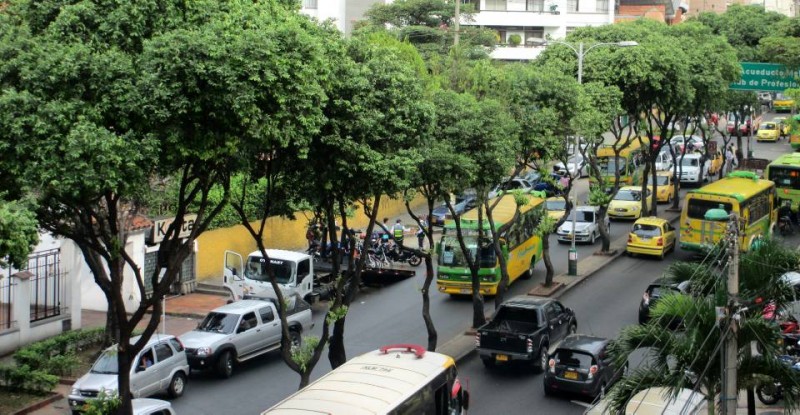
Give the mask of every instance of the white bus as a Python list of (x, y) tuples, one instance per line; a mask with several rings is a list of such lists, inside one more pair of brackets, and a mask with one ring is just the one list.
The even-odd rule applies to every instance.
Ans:
[(468, 408), (469, 394), (462, 386), (458, 379), (454, 360), (449, 356), (425, 350), (422, 346), (405, 344), (387, 346), (354, 358), (262, 413), (264, 415), (302, 414), (359, 415), (375, 414), (410, 415), (459, 415)]

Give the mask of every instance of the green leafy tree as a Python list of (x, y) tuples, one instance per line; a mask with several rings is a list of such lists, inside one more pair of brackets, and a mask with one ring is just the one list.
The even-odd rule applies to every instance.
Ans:
[[(690, 280), (691, 295), (671, 294), (663, 296), (651, 311), (651, 320), (648, 324), (625, 327), (613, 344), (611, 354), (621, 366), (635, 350), (646, 348), (650, 351), (645, 363), (632, 371), (611, 390), (612, 408), (619, 410), (637, 391), (656, 386), (670, 387), (674, 394), (680, 388), (691, 388), (704, 394), (707, 398), (709, 415), (714, 414), (716, 397), (721, 391), (720, 345), (730, 330), (729, 321), (717, 322), (716, 307), (720, 304), (715, 293), (724, 293), (727, 289), (724, 282), (727, 269), (693, 263), (676, 263), (670, 267), (667, 277), (677, 282)], [(764, 319), (756, 306), (753, 311), (741, 313), (737, 333), (739, 356), (738, 379), (737, 384), (741, 390), (763, 382), (782, 381), (785, 386), (796, 383), (792, 370), (777, 359), (779, 332), (771, 321)], [(792, 290), (779, 279), (783, 273), (795, 269), (800, 255), (774, 241), (764, 241), (760, 248), (744, 254), (739, 265), (740, 301), (745, 304), (754, 302), (758, 296), (775, 300), (778, 308), (788, 299), (787, 294)], [(786, 387), (785, 404), (789, 410), (795, 408), (800, 397), (796, 388)], [(753, 342), (759, 343), (764, 350), (763, 354), (752, 356), (750, 350)], [(680, 320), (680, 330), (665, 330), (663, 326)]]
[(38, 226), (34, 212), (18, 202), (0, 200), (0, 267), (6, 268), (10, 266), (19, 269), (27, 265), (28, 256), (38, 242)]
[(698, 21), (712, 29), (713, 33), (724, 36), (732, 47), (736, 50), (739, 61), (758, 62), (771, 62), (773, 57), (760, 50), (759, 45), (762, 39), (774, 35), (776, 24), (789, 19), (780, 13), (766, 11), (759, 5), (746, 5), (732, 4), (727, 9), (725, 13), (705, 12), (696, 17)]
[[(75, 241), (108, 302), (108, 336), (118, 343), (118, 391), (128, 391), (132, 360), (159, 326), (162, 299), (178, 276), (185, 258), (193, 251), (194, 242), (227, 203), (229, 180), (243, 141), (285, 128), (282, 138), (301, 136), (321, 121), (316, 109), (321, 96), (312, 79), (302, 79), (284, 70), (291, 55), (303, 61), (315, 50), (299, 43), (294, 35), (305, 30), (298, 22), (290, 23), (283, 5), (270, 1), (256, 3), (234, 0), (223, 2), (109, 2), (11, 1), (0, 13), (0, 113), (0, 142), (16, 151), (1, 158), (2, 171), (17, 171), (19, 185), (37, 197), (37, 218), (43, 229)], [(169, 178), (176, 181), (177, 197), (171, 204), (176, 218), (160, 244), (154, 271), (147, 276), (125, 249), (130, 219), (146, 211), (147, 203), (140, 197), (149, 193), (154, 183)], [(122, 287), (125, 273), (132, 273), (141, 299), (133, 314), (127, 315)], [(178, 235), (188, 212), (198, 216), (188, 236)], [(141, 339), (130, 345), (133, 329), (141, 322), (147, 322)], [(130, 395), (122, 392), (119, 413), (131, 413)], [(282, 26), (272, 32), (288, 41), (278, 42), (260, 32), (274, 25)], [(208, 196), (217, 185), (224, 195), (212, 201)], [(263, 85), (273, 85), (281, 103)], [(152, 292), (145, 289), (145, 279), (151, 282)], [(298, 119), (298, 113), (311, 114), (308, 118)]]
[(771, 26), (772, 31), (760, 39), (758, 50), (762, 56), (766, 57), (770, 62), (782, 64), (787, 68), (794, 71), (800, 68), (800, 22), (796, 19), (786, 19), (778, 21)]

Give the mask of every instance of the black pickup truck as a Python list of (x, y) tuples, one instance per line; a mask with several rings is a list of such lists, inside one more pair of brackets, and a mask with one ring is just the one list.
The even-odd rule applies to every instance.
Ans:
[(549, 348), (556, 345), (569, 334), (575, 333), (577, 329), (577, 320), (573, 311), (554, 300), (530, 296), (517, 296), (503, 303), (490, 322), (478, 328), (476, 335), (476, 346), (480, 357), (485, 366), (489, 367), (514, 361), (523, 361), (532, 365), (535, 370), (541, 372), (547, 369)]

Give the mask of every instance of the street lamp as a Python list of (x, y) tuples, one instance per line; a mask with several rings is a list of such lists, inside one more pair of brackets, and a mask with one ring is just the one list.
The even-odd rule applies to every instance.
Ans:
[[(569, 48), (576, 54), (578, 63), (577, 78), (578, 83), (582, 85), (583, 69), (583, 63), (585, 55), (593, 49), (601, 46), (620, 47), (629, 47), (638, 46), (638, 42), (634, 41), (607, 42), (597, 43), (592, 45), (584, 49), (584, 42), (579, 42), (577, 48), (572, 44), (562, 41), (545, 41), (541, 44), (545, 46), (550, 43), (566, 45)], [(572, 189), (573, 194), (571, 245), (568, 256), (568, 275), (573, 276), (577, 276), (577, 268), (578, 256), (575, 243), (576, 231), (577, 206), (578, 202), (577, 197), (577, 188), (573, 184)], [(579, 143), (579, 138), (576, 133), (572, 157), (574, 165), (577, 165), (577, 155)], [(567, 168), (567, 174), (571, 174)], [(575, 177), (570, 177), (571, 181)]]

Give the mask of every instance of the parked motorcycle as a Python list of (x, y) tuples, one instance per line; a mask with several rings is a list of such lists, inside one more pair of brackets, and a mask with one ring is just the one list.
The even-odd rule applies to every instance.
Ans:
[(788, 216), (780, 216), (778, 220), (778, 229), (782, 237), (783, 236), (788, 236), (793, 234), (794, 230), (791, 218)]
[(410, 265), (415, 267), (421, 264), (423, 258), (412, 251), (401, 249), (395, 245), (395, 248), (387, 251), (386, 254), (389, 259), (395, 262), (408, 262)]
[[(779, 400), (783, 398), (783, 386), (780, 382), (774, 381), (775, 382), (764, 383), (756, 388), (756, 395), (761, 402), (767, 405), (771, 405), (776, 404)], [(785, 365), (792, 367), (793, 370), (800, 372), (800, 361), (798, 361), (796, 357), (783, 355), (778, 357)]]

